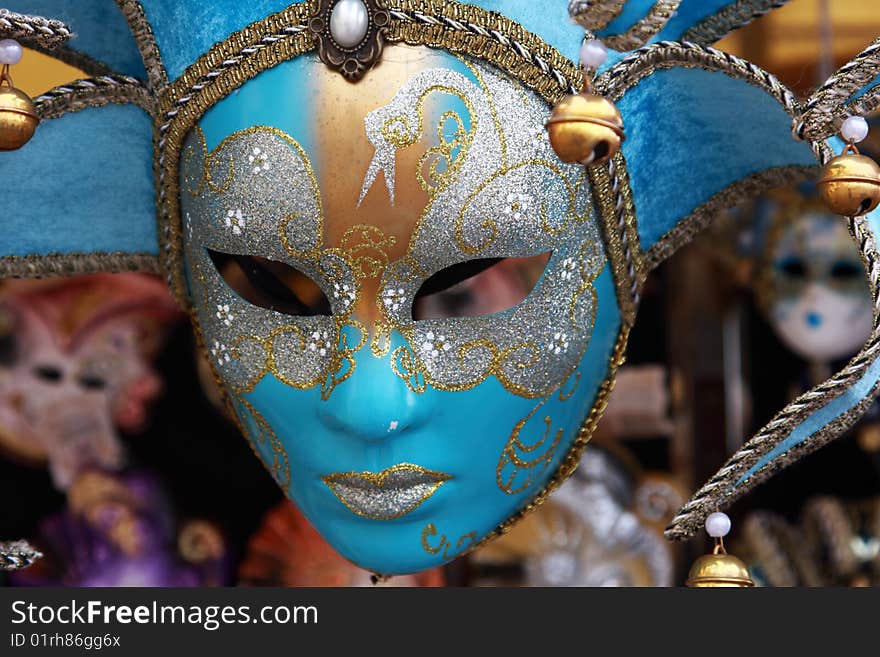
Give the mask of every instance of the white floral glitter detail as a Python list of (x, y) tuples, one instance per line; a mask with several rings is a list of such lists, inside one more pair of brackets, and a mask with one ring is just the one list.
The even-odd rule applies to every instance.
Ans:
[(555, 355), (567, 352), (569, 347), (569, 339), (566, 333), (556, 332), (548, 346), (548, 350)]
[(311, 334), (307, 347), (310, 351), (318, 353), (321, 356), (326, 356), (329, 351), (332, 350), (332, 344), (330, 341), (328, 331), (316, 331)]
[(226, 346), (218, 341), (214, 341), (213, 345), (210, 351), (212, 355), (219, 364), (225, 364), (230, 362), (231, 358)]
[(235, 317), (231, 312), (229, 304), (222, 304), (217, 306), (217, 310), (216, 315), (217, 319), (223, 322), (227, 327), (232, 325)]
[(430, 360), (434, 360), (439, 356), (441, 352), (445, 352), (450, 350), (451, 346), (444, 335), (436, 335), (432, 332), (428, 332), (425, 336), (425, 340), (422, 345), (423, 355)]
[(269, 171), (271, 168), (267, 155), (260, 147), (257, 146), (253, 148), (251, 153), (248, 158), (249, 163), (252, 167), (253, 174), (258, 175)]
[(562, 261), (561, 268), (560, 277), (562, 281), (569, 281), (573, 279), (577, 273), (578, 267), (574, 258), (568, 257)]
[(338, 282), (333, 283), (333, 297), (341, 302), (346, 308), (355, 302), (356, 295), (352, 287), (348, 284), (341, 284)]
[(533, 199), (529, 194), (515, 193), (510, 193), (507, 197), (507, 205), (504, 210), (506, 215), (512, 216), (515, 221), (520, 221), (527, 217), (533, 204)]
[(240, 209), (229, 210), (225, 219), (225, 225), (234, 235), (241, 235), (246, 225), (246, 221)]
[(387, 310), (394, 312), (398, 311), (402, 307), (406, 300), (405, 289), (399, 288), (397, 289), (386, 289), (382, 294), (382, 300)]

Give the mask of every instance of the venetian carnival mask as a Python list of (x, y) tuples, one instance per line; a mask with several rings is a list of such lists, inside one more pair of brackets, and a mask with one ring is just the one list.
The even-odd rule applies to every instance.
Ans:
[(126, 463), (126, 449), (116, 429), (134, 432), (141, 430), (147, 419), (147, 406), (162, 390), (162, 383), (151, 362), (160, 347), (168, 325), (180, 315), (160, 280), (140, 274), (109, 275), (98, 274), (69, 280), (57, 279), (41, 282), (19, 281), (6, 283), (0, 294), (0, 321), (4, 324), (0, 342), (0, 445), (6, 453), (25, 462), (47, 462), (56, 488), (66, 491), (80, 472), (91, 467), (114, 471)]
[(864, 270), (857, 247), (850, 238), (845, 224), (838, 217), (814, 208), (792, 218), (779, 218), (770, 230), (764, 271), (760, 274), (762, 305), (777, 335), (790, 349), (809, 362), (818, 363), (829, 362), (850, 356), (864, 343), (870, 334), (873, 322), (870, 293), (865, 281)]
[[(810, 143), (792, 138), (791, 124), (800, 106), (773, 76), (705, 46), (774, 3), (756, 1), (742, 15), (723, 1), (571, 3), (580, 20), (622, 54), (653, 41), (625, 58), (615, 52), (593, 86), (621, 109), (628, 138), (611, 163), (590, 167), (562, 164), (549, 146), (544, 126), (554, 103), (581, 86), (583, 75), (574, 63), (585, 32), (566, 15), (566, 3), (519, 0), (323, 0), (319, 2), (57, 1), (21, 0), (9, 9), (50, 14), (71, 24), (80, 65), (93, 75), (119, 74), (73, 96), (60, 89), (36, 100), (43, 123), (26, 149), (0, 157), (1, 173), (18, 192), (1, 270), (4, 275), (126, 269), (160, 270), (190, 317), (240, 427), (279, 485), (334, 548), (361, 567), (380, 574), (410, 573), (439, 566), (496, 535), (542, 501), (574, 469), (600, 415), (623, 355), (645, 277), (739, 194), (805, 178), (817, 160)], [(752, 487), (778, 464), (820, 444), (835, 416), (852, 414), (879, 378), (867, 365), (841, 385), (833, 412), (793, 439), (803, 414), (777, 427), (724, 474), (726, 487), (695, 502), (670, 533), (683, 536), (696, 529), (705, 510)], [(79, 189), (73, 209), (64, 203), (73, 184)]]

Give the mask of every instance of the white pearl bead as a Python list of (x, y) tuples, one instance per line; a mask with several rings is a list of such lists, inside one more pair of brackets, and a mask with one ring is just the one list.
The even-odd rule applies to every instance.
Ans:
[(841, 134), (847, 143), (858, 143), (864, 141), (869, 132), (869, 127), (867, 122), (862, 116), (851, 116), (844, 121), (841, 128)]
[(725, 513), (715, 512), (708, 516), (705, 525), (707, 533), (714, 538), (720, 538), (725, 536), (730, 532), (731, 526), (731, 520)]
[(339, 45), (345, 48), (352, 48), (361, 43), (367, 34), (369, 23), (369, 17), (367, 9), (362, 0), (341, 0), (332, 10), (330, 20), (330, 31), (333, 38)]
[(15, 65), (21, 60), (23, 52), (22, 47), (18, 42), (12, 39), (4, 39), (0, 41), (0, 65)]
[(580, 61), (583, 66), (588, 69), (594, 70), (598, 69), (606, 62), (608, 55), (607, 47), (600, 40), (594, 39), (583, 42), (580, 51)]

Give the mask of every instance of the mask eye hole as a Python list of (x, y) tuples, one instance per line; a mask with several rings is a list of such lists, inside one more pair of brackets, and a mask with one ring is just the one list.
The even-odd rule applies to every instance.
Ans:
[(36, 378), (49, 383), (60, 383), (64, 377), (64, 374), (60, 368), (53, 365), (43, 364), (45, 365), (38, 365), (33, 369), (33, 373)]
[(807, 274), (807, 269), (805, 264), (800, 258), (790, 258), (779, 264), (779, 269), (786, 275), (793, 278), (804, 278)]
[(464, 317), (485, 316), (505, 311), (521, 303), (534, 289), (541, 277), (551, 256), (549, 252), (535, 256), (519, 258), (484, 259), (458, 263), (438, 272), (424, 282), (416, 295), (412, 312), (414, 321), (423, 320)]
[(849, 282), (863, 277), (863, 272), (861, 268), (856, 262), (841, 260), (834, 263), (830, 271), (830, 275), (835, 281), (842, 282)]
[(107, 383), (102, 377), (95, 375), (83, 375), (77, 380), (81, 387), (91, 390), (102, 390), (106, 387)]
[(331, 316), (332, 312), (329, 300), (315, 281), (301, 271), (287, 264), (253, 255), (242, 255), (230, 254), (206, 249), (215, 267), (229, 287), (245, 300), (254, 305), (283, 314), (295, 316)]

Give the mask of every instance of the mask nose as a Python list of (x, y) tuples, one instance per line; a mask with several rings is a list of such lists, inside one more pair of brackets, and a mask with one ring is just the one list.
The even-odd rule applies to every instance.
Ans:
[(375, 441), (389, 440), (400, 434), (422, 426), (431, 416), (434, 404), (434, 391), (430, 389), (420, 394), (414, 392), (392, 371), (390, 355), (380, 359), (373, 356), (367, 348), (356, 355), (356, 368), (351, 377), (336, 387), (328, 400), (321, 402), (318, 413), (320, 420), (329, 428), (364, 440)]

